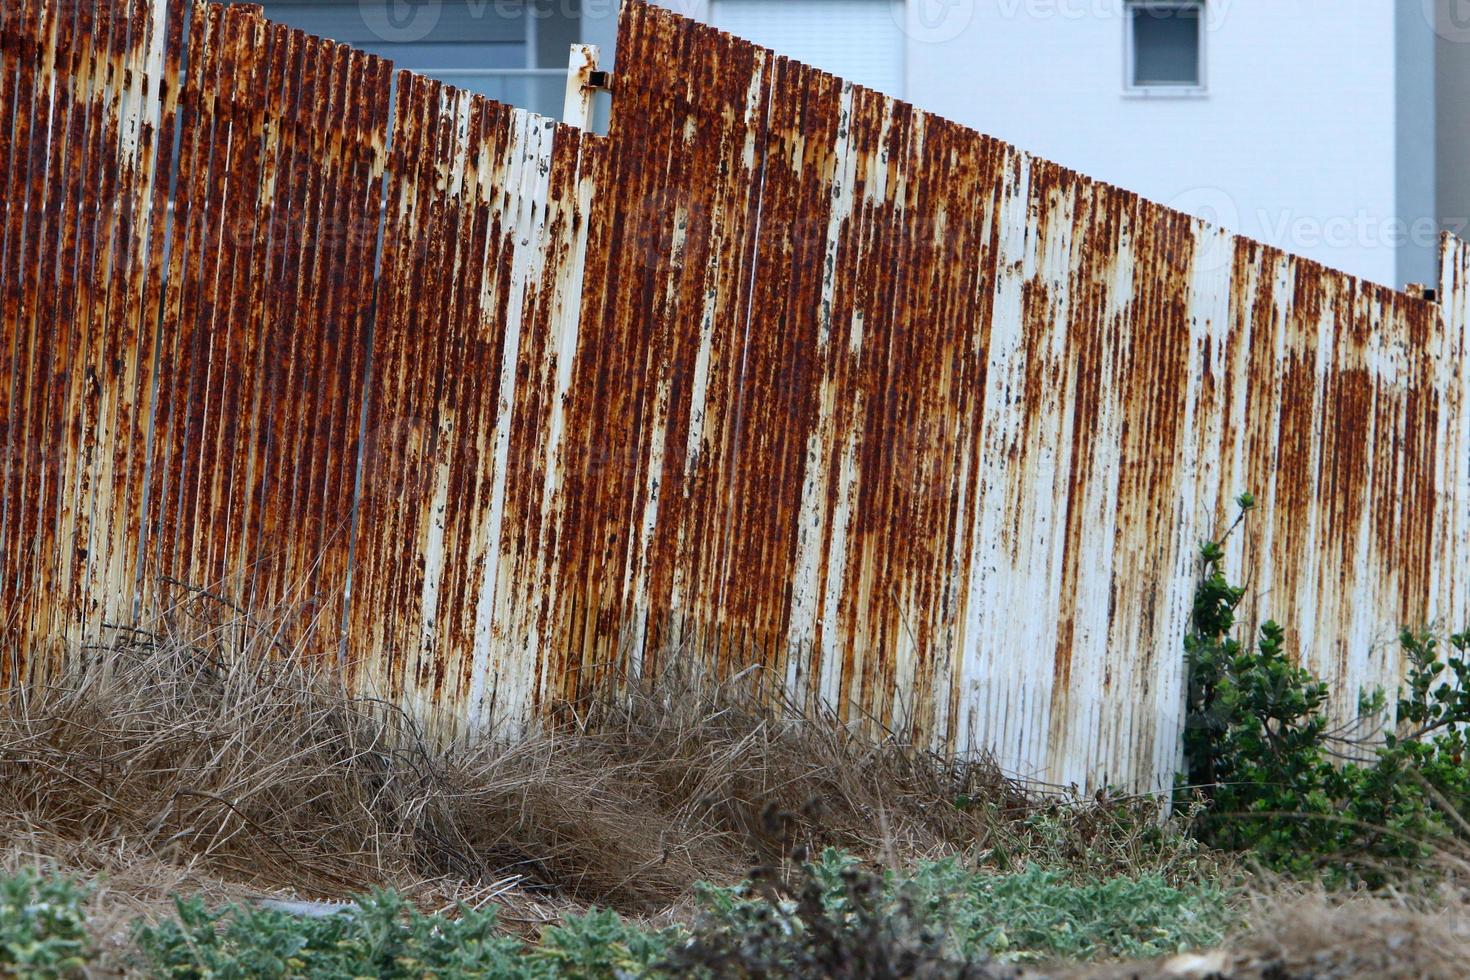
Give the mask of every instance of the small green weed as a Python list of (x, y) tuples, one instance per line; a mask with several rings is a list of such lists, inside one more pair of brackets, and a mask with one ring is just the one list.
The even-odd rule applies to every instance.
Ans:
[(1057, 958), (1080, 960), (1156, 957), (1219, 943), (1231, 918), (1226, 893), (1214, 886), (1172, 887), (1159, 876), (1119, 877), (1076, 884), (1064, 870), (1049, 870), (1033, 865), (1016, 874), (1001, 876), (974, 876), (951, 861), (923, 867), (913, 882), (925, 896), (948, 896), (943, 917), (946, 929), (966, 954), (984, 953), (1014, 960)]
[(237, 907), (211, 912), (197, 899), (177, 902), (178, 919), (136, 929), (146, 973), (177, 978), (365, 978), (483, 977), (524, 980), (595, 979), (642, 975), (667, 946), (665, 933), (632, 928), (611, 911), (596, 911), (547, 930), (541, 945), (532, 947), (497, 931), (495, 912), (461, 909), (458, 917), (424, 916), (392, 892), (377, 891), (336, 916), (303, 919), (279, 911)]
[(793, 900), (757, 897), (751, 885), (736, 889), (703, 889), (700, 902), (706, 910), (690, 942), (678, 948), (671, 965), (685, 969), (698, 965), (720, 975), (803, 976), (832, 969), (834, 963), (863, 963), (863, 971), (838, 971), (838, 975), (910, 975), (918, 970), (929, 976), (1009, 976), (1005, 963), (1050, 959), (1151, 958), (1218, 943), (1232, 919), (1227, 893), (1213, 886), (1173, 887), (1158, 875), (1110, 878), (1078, 883), (1065, 871), (1030, 866), (1014, 875), (977, 874), (954, 859), (922, 864), (909, 876), (864, 874), (853, 857), (830, 851), (807, 868), (803, 885)]
[(0, 975), (15, 975), (39, 979), (70, 976), (78, 973), (87, 962), (91, 947), (82, 906), (88, 890), (71, 879), (26, 870), (10, 876), (0, 876)]

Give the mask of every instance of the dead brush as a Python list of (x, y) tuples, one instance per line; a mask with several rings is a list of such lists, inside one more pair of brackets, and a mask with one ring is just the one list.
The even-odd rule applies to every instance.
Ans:
[[(560, 705), (552, 713), (553, 732), (574, 742), (574, 752), (602, 767), (617, 769), (661, 812), (680, 813), (682, 822), (746, 858), (770, 867), (825, 847), (837, 847), (883, 862), (982, 848), (1007, 824), (1035, 809), (1035, 800), (986, 756), (956, 761), (891, 738), (872, 739), (825, 712), (804, 713), (781, 697), (762, 690), (754, 670), (720, 682), (690, 668), (672, 668), (651, 679), (622, 679), (615, 694), (598, 695), (577, 706)], [(955, 804), (962, 799), (987, 800), (991, 810), (968, 810)]]
[[(1439, 978), (1455, 980), (1465, 976), (1470, 954), (1470, 893), (1463, 882), (1447, 879), (1428, 889), (1336, 893), (1283, 880), (1260, 890), (1246, 907), (1247, 927), (1227, 948), (1234, 953), (1236, 972), (1245, 977), (1292, 978), (1367, 976), (1386, 978)], [(1458, 860), (1446, 872), (1459, 873)]]
[(278, 652), (255, 621), (210, 622), (192, 632), (176, 623), (157, 633), (125, 632), (49, 682), (0, 696), (0, 819), (9, 837), (91, 873), (122, 863), (153, 862), (248, 888), (330, 899), (386, 884), (424, 902), (487, 901), (509, 891), (560, 907), (597, 903), (639, 916), (685, 904), (695, 880), (732, 883), (756, 870), (783, 878), (802, 857), (826, 846), (843, 848), (878, 866), (951, 853), (1015, 863), (1040, 848), (1068, 850), (1085, 862), (1146, 860), (1152, 868), (1181, 866), (1187, 851), (1164, 839), (1144, 804), (1044, 799), (1003, 775), (986, 757), (954, 762), (894, 739), (876, 740), (855, 734), (830, 716), (795, 720), (792, 707), (759, 695), (748, 676), (720, 682), (688, 672), (619, 685), (576, 705), (555, 706), (532, 735), (439, 747), (424, 738), (415, 722), (382, 702), (349, 696), (335, 672)]

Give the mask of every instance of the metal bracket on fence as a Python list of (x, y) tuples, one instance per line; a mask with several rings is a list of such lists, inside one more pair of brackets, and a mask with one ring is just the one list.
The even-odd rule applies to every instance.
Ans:
[(1409, 296), (1431, 302), (1438, 302), (1438, 290), (1420, 283), (1410, 282), (1404, 288), (1404, 292)]
[(593, 96), (597, 90), (610, 90), (612, 79), (611, 72), (599, 69), (600, 51), (599, 46), (579, 43), (571, 45), (568, 78), (564, 108), (563, 123), (585, 130), (590, 128), (592, 120)]

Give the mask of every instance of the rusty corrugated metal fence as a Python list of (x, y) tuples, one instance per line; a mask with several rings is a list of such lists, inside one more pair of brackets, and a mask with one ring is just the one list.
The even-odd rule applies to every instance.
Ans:
[(1470, 249), (1446, 238), (1439, 303), (1365, 283), (1231, 234), (637, 0), (624, 6), (610, 134), (590, 135), (390, 67), (385, 61), (266, 21), (258, 8), (167, 0), (8, 0), (0, 10), (0, 360), (0, 563), (4, 683), (34, 680), (110, 629), (192, 596), (242, 609), (299, 656), (344, 657), (355, 686), (464, 732), (522, 720), (619, 672), (657, 672), (677, 658), (733, 671), (758, 663), (793, 697), (946, 749), (991, 748), (1009, 768), (1062, 783), (1163, 786), (1177, 765), (1184, 638), (1197, 571), (1197, 543), (1228, 524), (1237, 492), (1254, 491), (1262, 511), (1230, 544), (1230, 566), (1251, 587), (1250, 617), (1282, 620), (1304, 662), (1332, 682), (1338, 714), (1353, 714), (1359, 689), (1396, 683), (1400, 624), (1465, 624), (1470, 552), (1470, 450), (1464, 429)]

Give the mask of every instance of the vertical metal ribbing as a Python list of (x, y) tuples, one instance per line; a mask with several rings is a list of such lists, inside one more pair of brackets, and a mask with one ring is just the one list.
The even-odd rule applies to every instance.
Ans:
[(372, 384), (368, 392), (360, 499), (358, 541), (353, 569), (353, 601), (349, 613), (349, 653), (352, 675), (358, 688), (381, 696), (392, 654), (388, 630), (397, 623), (387, 603), (390, 567), (384, 565), (382, 552), (371, 545), (375, 534), (398, 540), (393, 510), (404, 473), (400, 431), (391, 421), (400, 418), (406, 380), (402, 368), (409, 334), (402, 328), (405, 279), (388, 273), (400, 261), (411, 261), (411, 239), (406, 227), (414, 212), (414, 181), (405, 178), (405, 168), (413, 164), (417, 130), (416, 113), (422, 105), (415, 80), (406, 73), (398, 73), (392, 148), (388, 159), (381, 268), (385, 271), (378, 284), (372, 365)]
[[(73, 381), (85, 372), (85, 354), (76, 349), (88, 340), (85, 331), (79, 336), (73, 302), (79, 264), (77, 226), (80, 213), (88, 240), (79, 249), (92, 252), (100, 204), (95, 188), (87, 186), (85, 203), (80, 199), (88, 162), (88, 116), (95, 100), (99, 125), (108, 126), (105, 87), (113, 47), (110, 32), (120, 25), (106, 15), (94, 26), (86, 12), (63, 8), (55, 28), (56, 62), (49, 142), (46, 202), (38, 256), (32, 330), (37, 340), (31, 393), (38, 411), (32, 416), (39, 481), (29, 483), (26, 510), (35, 509), (34, 554), (31, 565), (32, 636), (58, 639), (79, 612), (69, 573), (72, 548), (68, 491), (73, 489), (84, 445), (79, 428), (68, 425), (80, 391)], [(42, 676), (42, 661), (37, 661), (33, 679)], [(50, 649), (40, 647), (50, 661)]]
[(189, 191), (195, 213), (189, 260), (191, 273), (182, 284), (183, 304), (176, 327), (186, 360), (179, 381), (188, 380), (176, 413), (176, 454), (172, 462), (174, 474), (174, 557), (160, 582), (171, 604), (186, 604), (193, 609), (194, 589), (216, 594), (223, 584), (209, 574), (204, 558), (209, 533), (199, 518), (208, 513), (209, 473), (206, 468), (214, 447), (206, 432), (219, 405), (210, 398), (211, 376), (218, 377), (224, 367), (215, 351), (217, 336), (213, 329), (221, 281), (233, 251), (225, 236), (234, 234), (228, 209), (235, 203), (228, 195), (235, 62), (226, 8), (202, 3), (195, 10), (192, 30), (201, 36), (196, 109), (199, 161)]
[[(392, 66), (375, 58), (364, 60), (357, 69), (361, 76), (354, 130), (349, 147), (351, 201), (346, 218), (339, 221), (344, 260), (338, 317), (343, 340), (335, 364), (337, 390), (326, 442), (335, 448), (325, 502), (332, 530), (323, 547), (322, 580), (345, 586), (350, 576), (351, 541), (349, 537), (359, 459), (365, 448), (359, 441), (369, 364), (375, 253), (379, 239)], [(335, 623), (343, 622), (346, 607), (337, 611)], [(324, 617), (317, 626), (323, 632), (329, 624)]]
[(337, 294), (349, 245), (343, 230), (351, 196), (342, 192), (346, 155), (353, 143), (352, 93), (367, 84), (344, 47), (293, 32), (279, 39), (284, 51), (280, 95), (272, 96), (280, 133), (273, 176), (269, 251), (259, 272), (268, 282), (260, 326), (262, 408), (252, 433), (255, 474), (244, 537), (262, 544), (246, 554), (252, 604), (270, 620), (279, 647), (307, 656), (335, 655), (346, 577), (345, 562), (350, 502), (325, 499), (337, 450), (322, 443), (322, 433), (334, 425), (345, 427), (357, 407), (342, 405), (339, 366), (358, 345), (361, 322), (342, 308)]
[(165, 19), (154, 28), (163, 35), (154, 42), (149, 93), (155, 101), (149, 119), (157, 139), (146, 213), (148, 217), (145, 286), (134, 299), (139, 326), (137, 371), (133, 378), (138, 407), (132, 441), (134, 453), (123, 517), (117, 528), (122, 541), (117, 550), (125, 557), (122, 600), (129, 619), (142, 615), (153, 593), (150, 573), (155, 570), (159, 527), (152, 518), (160, 502), (160, 439), (168, 437), (168, 415), (160, 410), (159, 391), (175, 380), (163, 373), (172, 336), (163, 323), (169, 304), (168, 272), (172, 267), (171, 248), (177, 248), (176, 194), (181, 172), (181, 151), (185, 146), (179, 121), (192, 0), (155, 0), (155, 11), (163, 11)]
[[(51, 458), (40, 490), (36, 594), (47, 593), (48, 609), (37, 626), (38, 636), (73, 634), (82, 617), (78, 584), (72, 576), (76, 549), (76, 498), (88, 454), (84, 401), (95, 382), (92, 367), (100, 326), (90, 284), (106, 272), (106, 238), (110, 216), (105, 187), (110, 178), (95, 163), (103, 131), (116, 136), (116, 107), (110, 98), (117, 34), (126, 42), (127, 25), (120, 11), (104, 8), (95, 24), (88, 9), (69, 11), (58, 32), (57, 102), (53, 115), (51, 156), (63, 175), (47, 234), (55, 242), (49, 269), (43, 256), (37, 302), (38, 329), (53, 338), (41, 439)], [(82, 303), (77, 303), (78, 279), (84, 277), (89, 287)]]
[(447, 730), (459, 733), (474, 725), (474, 708), (470, 703), (475, 661), (475, 635), (487, 566), (499, 543), (490, 539), (487, 516), (494, 478), (503, 477), (507, 462), (496, 454), (493, 434), (498, 420), (499, 380), (505, 351), (503, 312), (499, 304), (500, 243), (490, 240), (503, 224), (499, 198), (506, 181), (501, 162), (512, 133), (510, 109), (461, 92), (456, 97), (455, 143), (450, 158), (453, 180), (444, 204), (452, 210), (451, 239), (455, 252), (450, 270), (448, 337), (438, 411), (440, 438), (435, 448), (430, 496), (430, 534), (435, 538), (433, 580), (424, 590), (421, 656), (428, 659), (413, 673), (417, 699), (445, 721)]
[(251, 458), (246, 519), (241, 537), (240, 565), (246, 577), (241, 591), (249, 609), (262, 610), (274, 602), (273, 584), (283, 551), (282, 488), (293, 456), (278, 435), (278, 421), (294, 401), (288, 382), (291, 344), (295, 332), (290, 316), (297, 256), (303, 232), (297, 207), (301, 185), (302, 158), (309, 133), (303, 119), (301, 101), (308, 44), (304, 33), (273, 25), (272, 68), (268, 99), (272, 151), (268, 157), (264, 190), (270, 199), (262, 204), (268, 225), (266, 251), (256, 269), (260, 284), (258, 319), (260, 356), (259, 403), (249, 437)]
[(6, 80), (14, 102), (5, 223), (5, 264), (0, 279), (3, 290), (3, 320), (11, 369), (9, 398), (5, 420), (6, 440), (1, 539), (6, 543), (0, 558), (0, 595), (4, 601), (4, 683), (17, 684), (26, 673), (31, 638), (27, 631), (29, 583), (22, 566), (32, 544), (23, 537), (23, 516), (26, 506), (25, 481), (28, 457), (28, 412), (33, 381), (28, 323), (23, 320), (25, 271), (36, 261), (35, 230), (42, 203), (40, 193), (32, 193), (39, 179), (32, 175), (44, 165), (49, 125), (49, 92), (50, 70), (40, 2), (7, 5), (5, 38), (10, 49)]
[[(479, 330), (478, 295), (471, 299), (462, 292), (469, 256), (485, 245), (473, 237), (474, 198), (479, 191), (470, 171), (481, 149), (483, 117), (468, 94), (433, 84), (421, 93), (429, 101), (419, 196), (426, 207), (419, 213), (413, 263), (384, 271), (388, 275), (422, 279), (409, 320), (421, 355), (403, 366), (412, 389), (406, 406), (415, 422), (408, 447), (402, 543), (413, 560), (399, 565), (401, 632), (390, 682), (393, 693), (422, 718), (433, 710), (432, 691), (443, 684), (445, 660), (455, 653), (444, 642), (445, 633), (461, 632), (471, 604), (443, 602), (454, 563), (467, 557), (458, 549), (457, 516), (474, 484), (464, 482), (464, 461), (456, 451), (465, 432), (488, 442), (488, 434), (473, 431), (468, 404), (477, 386), (493, 390), (498, 380), (493, 367), (476, 379), (465, 374), (471, 338)], [(495, 462), (487, 456), (479, 460), (479, 471), (488, 475)]]
[[(565, 409), (572, 382), (572, 364), (581, 333), (580, 318), (588, 224), (587, 220), (600, 140), (563, 126), (556, 130), (547, 194), (545, 265), (532, 299), (535, 312), (528, 329), (523, 358), (535, 379), (535, 394), (519, 411), (510, 448), (511, 471), (524, 474), (505, 505), (504, 527), (528, 527), (531, 533), (505, 585), (521, 657), (534, 665), (535, 674), (526, 693), (527, 707), (544, 706), (558, 683), (558, 652), (547, 641), (552, 634), (547, 617), (559, 604), (554, 568), (554, 548), (559, 529), (566, 452)], [(475, 719), (483, 726), (490, 719)]]
[(88, 607), (83, 633), (96, 636), (105, 623), (126, 623), (133, 615), (133, 590), (141, 527), (138, 518), (150, 403), (144, 392), (151, 386), (155, 322), (144, 313), (143, 297), (149, 286), (150, 237), (153, 233), (153, 208), (160, 156), (168, 161), (159, 141), (168, 124), (162, 98), (177, 77), (167, 77), (170, 21), (179, 11), (162, 0), (135, 0), (129, 12), (129, 40), (120, 78), (123, 109), (116, 144), (107, 144), (102, 165), (117, 168), (118, 184), (104, 199), (114, 201), (116, 223), (108, 272), (106, 320), (110, 334), (95, 367), (101, 393), (92, 460), (94, 490), (79, 507), (86, 530), (77, 534), (87, 557), (84, 590)]
[[(648, 286), (641, 265), (654, 246), (650, 226), (658, 212), (658, 200), (644, 197), (653, 175), (664, 163), (655, 134), (643, 131), (650, 115), (639, 110), (659, 94), (636, 84), (626, 84), (618, 97), (621, 104), (613, 124), (618, 132), (634, 134), (624, 142), (630, 155), (615, 166), (608, 156), (606, 185), (600, 188), (590, 216), (586, 294), (581, 317), (586, 341), (578, 352), (566, 423), (569, 443), (584, 447), (568, 469), (558, 560), (567, 620), (551, 642), (563, 656), (562, 689), (572, 694), (616, 655), (607, 633), (616, 633), (625, 551), (619, 528), (626, 527), (628, 508), (615, 504), (617, 479), (633, 470), (630, 448), (631, 397), (642, 376), (632, 360), (648, 349), (642, 338), (626, 333), (630, 319), (620, 311), (642, 301)], [(645, 8), (628, 7), (620, 29), (629, 66), (646, 63), (648, 38), (641, 30)]]
[(21, 208), (15, 204), (25, 200), (24, 186), (26, 147), (19, 140), (23, 114), (28, 114), (28, 94), (20, 90), (20, 73), (30, 45), (22, 26), (24, 5), (16, 3), (0, 7), (0, 175), (9, 205), (0, 216), (0, 364), (8, 370), (0, 385), (0, 603), (7, 612), (0, 614), (0, 684), (13, 684), (20, 669), (19, 647), (10, 612), (14, 605), (16, 591), (11, 583), (7, 558), (14, 541), (9, 535), (9, 511), (15, 506), (10, 490), (16, 428), (14, 412), (20, 381), (17, 370), (18, 336), (9, 308), (10, 268), (21, 246), (11, 226), (18, 226)]
[(290, 238), (290, 229), (284, 224), (280, 193), (289, 164), (287, 81), (295, 49), (289, 29), (262, 21), (253, 26), (254, 39), (262, 52), (258, 78), (251, 83), (260, 88), (249, 137), (259, 145), (257, 194), (248, 204), (254, 217), (248, 262), (238, 273), (246, 281), (236, 289), (240, 307), (232, 315), (233, 327), (243, 335), (243, 347), (237, 363), (242, 377), (233, 402), (238, 408), (229, 424), (234, 431), (223, 439), (232, 452), (232, 477), (228, 484), (228, 516), (220, 563), (242, 608), (256, 609), (253, 589), (260, 555), (261, 493), (269, 479), (268, 440), (273, 403), (268, 380), (274, 353), (272, 303), (278, 252)]
[(240, 533), (238, 485), (243, 482), (246, 461), (241, 458), (249, 442), (241, 437), (241, 423), (254, 381), (253, 330), (249, 311), (250, 285), (257, 277), (257, 251), (262, 214), (260, 205), (265, 114), (264, 107), (271, 49), (265, 35), (265, 23), (257, 12), (232, 9), (225, 22), (225, 58), (221, 70), (229, 76), (217, 126), (228, 128), (219, 264), (210, 299), (207, 326), (210, 365), (205, 393), (205, 422), (200, 431), (199, 498), (194, 519), (196, 559), (187, 580), (193, 587), (205, 587), (237, 604), (244, 587), (242, 572), (228, 559), (231, 546)]
[[(117, 350), (122, 327), (116, 306), (125, 272), (131, 189), (119, 158), (122, 146), (136, 138), (130, 126), (134, 105), (131, 88), (136, 58), (134, 45), (146, 28), (140, 4), (128, 3), (116, 8), (106, 40), (99, 45), (101, 74), (95, 78), (92, 96), (97, 102), (87, 126), (84, 172), (88, 173), (86, 197), (96, 203), (79, 217), (93, 224), (83, 238), (90, 247), (90, 256), (77, 256), (79, 276), (85, 276), (90, 296), (73, 286), (76, 327), (70, 347), (72, 382), (63, 423), (73, 434), (78, 449), (74, 465), (63, 478), (64, 496), (58, 520), (58, 583), (67, 593), (72, 621), (71, 644), (74, 649), (85, 636), (96, 636), (100, 626), (90, 578), (99, 550), (106, 550), (97, 537), (96, 516), (110, 505), (111, 489), (106, 477), (116, 446), (110, 410), (117, 388), (110, 368), (119, 361)], [(62, 279), (62, 296), (68, 291)]]
[(312, 505), (319, 497), (312, 480), (321, 448), (312, 441), (322, 410), (321, 363), (332, 354), (336, 342), (325, 333), (326, 278), (338, 255), (330, 237), (338, 169), (331, 148), (340, 144), (340, 127), (349, 69), (347, 53), (339, 44), (298, 34), (300, 82), (287, 109), (292, 115), (293, 149), (281, 260), (284, 264), (272, 330), (270, 377), (271, 402), (269, 458), (263, 479), (266, 484), (264, 545), (252, 584), (252, 601), (272, 622), (285, 647), (292, 650), (317, 621), (333, 622), (323, 608), (313, 573), (321, 539), (321, 515)]
[(405, 282), (398, 322), (407, 333), (400, 370), (405, 386), (401, 414), (392, 420), (395, 447), (401, 450), (399, 474), (392, 504), (394, 539), (416, 556), (413, 562), (392, 561), (390, 600), (383, 606), (389, 613), (386, 673), (379, 680), (384, 686), (384, 696), (396, 702), (404, 694), (404, 678), (416, 661), (422, 635), (421, 605), (423, 584), (421, 538), (428, 518), (426, 498), (435, 476), (427, 462), (438, 434), (434, 398), (442, 379), (436, 369), (442, 352), (435, 309), (438, 287), (443, 283), (444, 209), (437, 206), (437, 186), (448, 166), (445, 156), (450, 138), (443, 85), (419, 79), (412, 94), (416, 104), (413, 117), (415, 144), (407, 152), (414, 168), (415, 224), (406, 252), (419, 263), (415, 272), (407, 266), (400, 275)]
[(350, 337), (341, 318), (338, 287), (344, 274), (346, 242), (337, 232), (347, 210), (343, 153), (353, 125), (352, 97), (363, 80), (355, 76), (352, 52), (343, 45), (330, 47), (331, 81), (319, 123), (323, 138), (318, 147), (321, 177), (312, 214), (306, 218), (307, 242), (312, 257), (310, 291), (304, 294), (299, 312), (297, 356), (305, 362), (298, 398), (301, 408), (294, 444), (289, 450), (297, 460), (289, 538), (295, 542), (280, 598), (296, 625), (293, 636), (314, 635), (319, 628), (332, 628), (341, 618), (342, 581), (326, 583), (319, 574), (328, 552), (347, 548), (348, 511), (327, 512), (324, 499), (338, 447), (327, 441), (328, 428), (343, 407), (336, 403), (336, 368)]
[(144, 607), (166, 610), (175, 591), (164, 583), (178, 574), (178, 547), (183, 530), (180, 498), (188, 410), (193, 380), (192, 332), (183, 327), (194, 306), (188, 282), (198, 277), (197, 261), (206, 216), (205, 183), (207, 178), (212, 123), (203, 94), (206, 79), (212, 79), (205, 62), (208, 27), (204, 4), (195, 1), (190, 8), (184, 59), (188, 69), (179, 82), (178, 149), (172, 206), (167, 213), (168, 252), (160, 314), (158, 389), (150, 465), (147, 552), (141, 576)]
[[(731, 557), (720, 593), (721, 612), (743, 637), (746, 650), (731, 649), (736, 670), (744, 659), (756, 660), (783, 679), (786, 675), (784, 643), (790, 618), (790, 591), (795, 570), (799, 514), (807, 447), (817, 418), (821, 281), (829, 214), (832, 208), (833, 147), (839, 123), (840, 90), (832, 77), (778, 57), (772, 67), (771, 104), (765, 136), (760, 228), (751, 283), (750, 318), (743, 342), (741, 378), (735, 413), (739, 420), (732, 447), (737, 463), (723, 524), (773, 527), (774, 534), (731, 534)], [(761, 565), (770, 569), (770, 576), (748, 574)]]
[[(33, 87), (29, 136), (28, 180), (22, 246), (15, 268), (15, 328), (25, 340), (17, 368), (22, 393), (15, 411), (18, 420), (16, 474), (10, 532), (12, 566), (9, 570), (17, 600), (8, 611), (19, 627), (20, 644), (31, 647), (21, 655), (30, 658), (32, 668), (49, 658), (49, 605), (52, 599), (40, 574), (53, 542), (49, 530), (43, 530), (46, 502), (54, 492), (56, 466), (62, 453), (45, 441), (47, 417), (57, 380), (52, 373), (56, 339), (42, 309), (54, 273), (62, 185), (66, 114), (70, 104), (68, 52), (59, 46), (71, 29), (71, 10), (42, 4), (31, 15), (30, 26), (39, 52), (29, 80)], [(24, 681), (32, 671), (24, 668), (16, 675)]]
[[(432, 274), (431, 255), (421, 248), (419, 218), (428, 194), (424, 137), (432, 92), (425, 81), (399, 73), (393, 150), (388, 171), (387, 208), (377, 322), (374, 336), (373, 383), (370, 392), (356, 562), (354, 566), (354, 594), (349, 631), (353, 654), (365, 659), (357, 669), (360, 688), (383, 698), (397, 697), (393, 682), (401, 663), (404, 631), (417, 627), (402, 607), (400, 580), (414, 564), (393, 562), (378, 541), (393, 542), (401, 549), (410, 535), (404, 513), (423, 475), (410, 458), (415, 429), (422, 425), (409, 408), (418, 372), (428, 370), (421, 360), (433, 347), (417, 347), (424, 332), (417, 330), (412, 311), (413, 291), (421, 275)], [(404, 276), (399, 269), (415, 270)]]
[[(690, 75), (635, 74), (625, 83), (609, 148), (609, 183), (592, 215), (590, 254), (605, 264), (604, 279), (622, 286), (584, 306), (595, 382), (578, 392), (568, 419), (569, 431), (584, 432), (594, 448), (570, 489), (581, 521), (571, 513), (568, 580), (580, 607), (569, 648), (573, 687), (584, 692), (623, 671), (634, 673), (657, 667), (655, 644), (668, 610), (650, 602), (650, 594), (662, 590), (667, 570), (650, 563), (665, 499), (664, 470), (688, 451), (669, 430), (670, 414), (681, 411), (677, 359), (687, 359), (699, 346), (681, 337), (679, 281), (690, 269), (690, 235), (697, 241), (708, 218), (710, 188), (686, 181), (689, 171), (705, 154), (673, 109), (689, 98)], [(715, 33), (705, 29), (682, 31), (649, 9), (628, 9), (629, 66), (650, 66), (703, 58)], [(706, 140), (717, 130), (712, 126), (701, 135)]]
[[(1009, 768), (1054, 781), (1164, 787), (1173, 764), (1196, 541), (1229, 522), (1234, 494), (1254, 491), (1263, 511), (1229, 547), (1230, 574), (1252, 583), (1244, 624), (1283, 619), (1301, 660), (1331, 683), (1337, 717), (1352, 715), (1357, 688), (1396, 681), (1395, 627), (1464, 610), (1463, 459), (1465, 250), (1447, 243), (1440, 309), (1218, 230), (637, 0), (626, 4), (612, 132), (604, 141), (405, 73), (399, 76), (393, 145), (387, 146), (390, 76), (386, 62), (264, 21), (259, 7), (149, 0), (66, 6), (25, 0), (0, 8), (0, 359), (10, 371), (0, 390), (0, 684), (40, 675), (102, 624), (207, 592), (265, 622), (277, 649), (333, 655), (346, 641), (353, 683), (464, 734), (681, 657), (729, 672), (749, 667), (852, 720), (944, 748), (992, 748)], [(372, 268), (384, 202), (381, 278)]]

